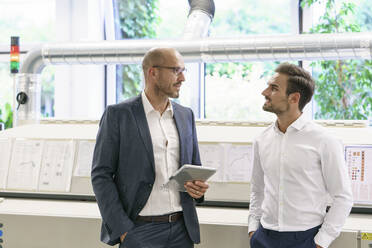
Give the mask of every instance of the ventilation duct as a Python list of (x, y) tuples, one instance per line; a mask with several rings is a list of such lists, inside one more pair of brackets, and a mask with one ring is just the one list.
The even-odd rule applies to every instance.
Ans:
[[(169, 46), (178, 50), (183, 55), (185, 62), (207, 62), (211, 63), (218, 62), (257, 61), (314, 60), (333, 60), (356, 59), (372, 59), (372, 33), (347, 33), (343, 34), (317, 34), (295, 35), (259, 36), (225, 39), (210, 38), (187, 40), (131, 40), (53, 44), (47, 44), (39, 48), (32, 50), (27, 54), (20, 71), (25, 75), (20, 75), (20, 84), (26, 88), (35, 85), (35, 90), (39, 87), (34, 81), (34, 74), (39, 74), (46, 64), (131, 64), (140, 63), (146, 51), (151, 48)], [(37, 122), (40, 111), (37, 106), (40, 96), (34, 99), (33, 108), (26, 104), (20, 106), (19, 111), (15, 111), (14, 120), (16, 124), (23, 124)]]
[(196, 38), (208, 37), (208, 32), (209, 26), (213, 19), (215, 11), (215, 6), (213, 0), (189, 0), (190, 9), (184, 31), (183, 35), (183, 39), (188, 40)]
[(255, 36), (236, 39), (224, 39), (208, 38), (188, 41), (182, 40), (132, 40), (54, 44), (46, 44), (41, 49), (33, 50), (28, 54), (21, 68), (21, 73), (40, 73), (43, 68), (46, 64), (131, 64), (140, 63), (145, 52), (152, 47), (158, 47), (170, 46), (176, 48), (183, 55), (185, 62), (206, 62), (210, 63), (219, 62), (255, 61), (292, 60), (333, 60), (356, 59), (372, 59), (372, 33), (348, 33), (346, 34), (317, 34), (295, 35), (263, 36)]

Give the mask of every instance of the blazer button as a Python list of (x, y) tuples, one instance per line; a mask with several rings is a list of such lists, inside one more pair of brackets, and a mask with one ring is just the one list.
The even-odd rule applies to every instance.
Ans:
[(152, 188), (153, 184), (149, 183), (151, 184), (148, 184), (149, 188)]

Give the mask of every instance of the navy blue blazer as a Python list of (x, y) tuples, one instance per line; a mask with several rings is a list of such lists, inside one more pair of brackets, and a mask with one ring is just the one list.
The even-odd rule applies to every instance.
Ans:
[[(154, 157), (150, 133), (142, 101), (141, 94), (124, 102), (107, 107), (101, 119), (94, 152), (91, 176), (93, 188), (102, 218), (101, 241), (110, 245), (114, 245), (120, 242), (120, 236), (134, 227), (133, 222), (145, 205), (151, 192), (155, 179)], [(187, 164), (201, 165), (197, 140), (194, 117), (192, 110), (172, 102), (174, 117), (179, 136), (180, 148), (180, 166)], [(195, 243), (200, 243), (200, 230), (195, 205), (195, 200), (188, 194), (180, 191), (180, 196), (186, 228), (191, 239)]]

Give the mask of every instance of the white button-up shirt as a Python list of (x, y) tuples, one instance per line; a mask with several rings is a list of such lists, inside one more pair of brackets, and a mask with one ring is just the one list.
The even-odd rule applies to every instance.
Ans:
[[(342, 143), (328, 134), (325, 128), (306, 120), (302, 114), (298, 119), (289, 126), (284, 134), (279, 130), (276, 123), (267, 128), (255, 141), (254, 148), (253, 170), (252, 174), (250, 208), (248, 220), (249, 232), (254, 231), (258, 228), (260, 221), (264, 228), (279, 231), (302, 231), (310, 229), (321, 224), (323, 224), (315, 238), (315, 242), (319, 245), (326, 248), (339, 235), (353, 204), (350, 181), (344, 159)], [(327, 214), (326, 209), (329, 197), (328, 193), (334, 201)]]
[(161, 215), (181, 211), (183, 210), (180, 204), (180, 194), (175, 187), (165, 187), (165, 184), (173, 173), (178, 169), (180, 164), (179, 160), (180, 152), (178, 132), (173, 117), (173, 109), (170, 100), (167, 108), (162, 115), (154, 109), (143, 91), (142, 94), (142, 101), (151, 136), (155, 163), (155, 181), (149, 199), (140, 213), (141, 216), (148, 216)]

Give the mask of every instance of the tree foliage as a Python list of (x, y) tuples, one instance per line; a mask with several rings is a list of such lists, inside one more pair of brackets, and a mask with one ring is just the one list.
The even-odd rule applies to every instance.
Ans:
[(364, 31), (372, 31), (372, 5), (369, 0), (364, 0), (366, 1), (362, 2), (360, 6), (358, 6), (358, 8), (356, 12), (356, 15), (361, 17), (360, 18), (361, 30)]
[[(158, 0), (118, 0), (119, 15), (120, 23), (120, 28), (123, 39), (144, 38), (154, 38), (156, 35), (155, 30), (156, 26), (160, 20), (158, 16)], [(141, 78), (142, 72), (140, 66), (136, 65), (123, 65), (121, 72), (122, 82), (120, 91), (120, 97), (119, 101), (138, 94), (141, 90)]]
[[(372, 114), (372, 90), (371, 86), (372, 80), (372, 60), (338, 60), (336, 61), (321, 61), (313, 62), (312, 65), (315, 71), (314, 74), (316, 81), (316, 90), (314, 96), (318, 108), (315, 114), (315, 118), (320, 119), (368, 119)], [(355, 18), (356, 5), (352, 3), (344, 1), (338, 1), (339, 5), (336, 4), (335, 0), (326, 0), (325, 5), (325, 13), (319, 18), (319, 23), (310, 30), (311, 33), (333, 33), (360, 32), (361, 26)], [(320, 2), (320, 0), (304, 0), (301, 6), (312, 6)], [(365, 20), (372, 18), (365, 12)]]
[(5, 127), (5, 129), (10, 128), (12, 127), (13, 121), (13, 114), (12, 107), (9, 103), (5, 103), (3, 111), (1, 108), (0, 111), (0, 123), (3, 123)]
[(252, 69), (252, 63), (246, 63), (248, 62), (243, 63), (233, 62), (228, 62), (226, 63), (218, 63), (212, 64), (210, 63), (206, 65), (206, 73), (207, 75), (223, 77), (229, 78), (231, 79), (238, 75), (244, 79), (247, 78)]

